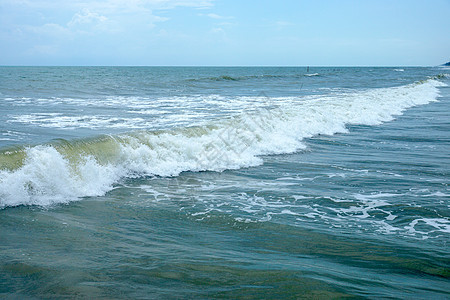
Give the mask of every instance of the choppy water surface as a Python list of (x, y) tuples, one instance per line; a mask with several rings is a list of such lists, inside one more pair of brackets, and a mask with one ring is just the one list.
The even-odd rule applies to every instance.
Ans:
[(283, 298), (342, 298), (346, 297), (444, 299), (450, 296), (448, 241), (450, 236), (449, 186), (450, 146), (450, 97), (449, 68), (295, 68), (0, 67), (0, 296), (16, 298)]

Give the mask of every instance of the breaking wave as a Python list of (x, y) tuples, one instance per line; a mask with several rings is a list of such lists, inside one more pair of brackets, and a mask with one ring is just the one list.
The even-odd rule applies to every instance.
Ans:
[[(446, 85), (434, 79), (398, 87), (371, 89), (366, 91), (302, 99), (294, 103), (279, 102), (284, 104), (244, 112), (232, 118), (218, 120), (208, 125), (155, 131), (145, 130), (115, 135), (107, 135), (94, 138), (70, 141), (58, 140), (42, 145), (4, 149), (0, 151), (0, 208), (22, 205), (48, 205), (76, 200), (82, 197), (104, 195), (123, 179), (146, 176), (175, 176), (185, 171), (220, 171), (260, 165), (263, 161), (262, 155), (292, 153), (305, 148), (304, 139), (321, 134), (329, 135), (347, 132), (346, 126), (350, 124), (375, 125), (392, 120), (406, 109), (418, 105), (422, 105), (436, 100), (439, 94), (437, 87)], [(272, 98), (273, 103), (277, 103), (277, 98)]]

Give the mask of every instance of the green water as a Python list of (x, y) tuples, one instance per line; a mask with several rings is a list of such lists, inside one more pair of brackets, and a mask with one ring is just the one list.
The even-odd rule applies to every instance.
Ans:
[[(448, 299), (450, 295), (450, 202), (450, 137), (448, 70), (436, 68), (405, 68), (402, 72), (392, 68), (315, 68), (308, 77), (304, 68), (0, 68), (0, 208), (0, 299), (344, 299), (348, 298), (393, 299)], [(59, 86), (66, 79), (74, 80), (67, 87)], [(105, 82), (114, 83), (114, 88), (108, 88)], [(34, 91), (38, 83), (44, 88)]]

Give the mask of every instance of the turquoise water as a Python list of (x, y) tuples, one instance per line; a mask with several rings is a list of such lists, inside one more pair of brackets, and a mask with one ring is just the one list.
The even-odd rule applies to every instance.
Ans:
[(449, 204), (450, 112), (449, 68), (309, 68), (205, 68), (45, 67), (0, 67), (0, 296), (6, 298), (103, 298), (107, 299), (198, 298), (390, 298), (445, 299), (450, 296), (448, 241), (450, 236)]

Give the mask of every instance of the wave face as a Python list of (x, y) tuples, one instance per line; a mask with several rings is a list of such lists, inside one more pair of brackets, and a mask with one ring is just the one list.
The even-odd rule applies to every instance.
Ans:
[(24, 205), (48, 205), (76, 200), (82, 197), (104, 195), (123, 179), (145, 176), (175, 176), (185, 171), (219, 171), (255, 166), (263, 163), (262, 155), (292, 153), (305, 148), (304, 139), (320, 134), (329, 135), (347, 132), (346, 125), (354, 124), (365, 125), (377, 125), (393, 120), (395, 115), (401, 115), (405, 109), (435, 101), (439, 95), (437, 87), (445, 85), (433, 78), (425, 81), (398, 87), (371, 89), (362, 92), (344, 93), (327, 96), (310, 96), (303, 98), (270, 98), (260, 97), (259, 101), (271, 102), (266, 107), (247, 111), (228, 119), (222, 119), (206, 125), (159, 131), (141, 131), (74, 141), (59, 140), (49, 144), (11, 149), (0, 152), (0, 207)]

